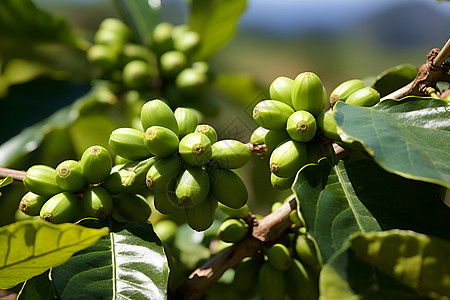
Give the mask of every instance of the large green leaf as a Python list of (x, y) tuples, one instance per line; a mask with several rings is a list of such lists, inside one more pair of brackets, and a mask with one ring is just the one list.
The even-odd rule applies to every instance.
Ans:
[(45, 272), (26, 281), (22, 287), (22, 288), (18, 294), (17, 300), (27, 300), (25, 299), (41, 300), (56, 299), (56, 294), (52, 283), (50, 279), (50, 270)]
[(336, 104), (334, 114), (338, 127), (346, 134), (348, 139), (360, 141), (370, 155), (386, 170), (405, 177), (435, 183), (450, 188), (450, 131), (450, 104), (438, 99), (411, 97), (398, 101), (390, 100), (384, 101), (373, 107), (359, 107), (340, 102)]
[(112, 232), (90, 247), (74, 254), (66, 263), (54, 268), (52, 272), (54, 285), (59, 296), (63, 299), (165, 299), (168, 276), (168, 267), (162, 244), (150, 224), (141, 222), (133, 222), (127, 224), (123, 229), (117, 232)]
[(428, 299), (447, 299), (450, 294), (450, 242), (410, 231), (392, 230), (383, 232), (374, 232), (363, 234), (357, 234), (350, 239), (347, 246), (331, 258), (328, 263), (324, 266), (320, 275), (319, 283), (321, 299)]
[(317, 164), (306, 165), (298, 174), (292, 189), (295, 194), (299, 204), (300, 211), (306, 223), (307, 231), (315, 240), (319, 247), (323, 262), (326, 262), (333, 253), (342, 247), (343, 243), (349, 235), (358, 232), (380, 231), (381, 229), (377, 221), (360, 201), (357, 196), (351, 182), (348, 177), (345, 165), (341, 162), (332, 168), (327, 161), (323, 159)]
[(48, 269), (63, 263), (74, 253), (91, 245), (108, 232), (108, 228), (96, 229), (92, 229), (73, 224), (64, 224), (56, 225), (43, 221), (20, 221), (0, 228), (0, 289), (7, 289), (34, 276), (42, 273)]
[(238, 19), (246, 8), (246, 0), (217, 0), (213, 1), (207, 0), (191, 0), (191, 9), (189, 23), (191, 29), (200, 33), (201, 37), (201, 43), (196, 55), (196, 60), (207, 60), (233, 37), (236, 31)]
[(398, 89), (412, 81), (416, 76), (418, 72), (417, 68), (409, 64), (404, 64), (391, 68), (385, 71), (377, 76), (373, 85), (371, 86), (379, 92), (381, 97), (383, 97)]
[(160, 20), (159, 18), (161, 7), (161, 0), (115, 0), (116, 5), (129, 26), (131, 27), (141, 43), (141, 44), (148, 45), (151, 43), (152, 38), (151, 34), (152, 34), (153, 29)]

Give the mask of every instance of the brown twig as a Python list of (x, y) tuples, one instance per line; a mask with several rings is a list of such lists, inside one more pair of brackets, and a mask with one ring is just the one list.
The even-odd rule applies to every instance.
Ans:
[(0, 178), (5, 178), (9, 176), (12, 176), (14, 180), (14, 181), (21, 182), (22, 182), (24, 177), (25, 177), (26, 172), (24, 171), (17, 170), (5, 168), (0, 167)]
[(276, 241), (280, 236), (284, 232), (292, 225), (289, 215), (292, 211), (296, 209), (296, 200), (292, 199), (281, 206), (280, 208), (258, 221), (258, 225), (253, 228), (252, 235), (222, 251), (193, 272), (189, 277), (179, 288), (173, 296), (174, 299), (187, 299), (191, 300), (203, 298), (206, 292), (222, 275), (227, 270), (235, 266), (245, 258), (255, 256), (260, 252), (263, 245)]

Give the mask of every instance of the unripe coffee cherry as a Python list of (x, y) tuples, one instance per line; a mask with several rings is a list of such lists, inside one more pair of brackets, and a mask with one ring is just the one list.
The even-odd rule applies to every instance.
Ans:
[(59, 186), (56, 181), (55, 175), (56, 171), (55, 169), (45, 165), (34, 165), (28, 169), (23, 180), (23, 183), (26, 189), (36, 194), (46, 196), (50, 196), (54, 195), (63, 191)]
[(195, 61), (197, 62), (193, 62), (191, 66), (194, 70), (207, 74), (209, 76), (211, 75), (211, 71), (208, 62), (204, 61)]
[(176, 76), (175, 80), (175, 84), (178, 89), (184, 93), (192, 96), (194, 95), (198, 95), (206, 85), (208, 81), (208, 77), (206, 73), (197, 70), (192, 68), (185, 68)]
[(117, 66), (118, 62), (118, 57), (117, 53), (114, 49), (107, 45), (95, 44), (88, 49), (86, 53), (87, 57), (87, 60), (93, 64), (98, 66), (107, 71), (113, 69)]
[(295, 249), (298, 256), (302, 262), (310, 266), (315, 266), (319, 264), (319, 261), (318, 254), (314, 245), (313, 241), (310, 240), (306, 235), (302, 234), (300, 234), (297, 238), (295, 244)]
[(94, 186), (87, 188), (83, 195), (82, 203), (84, 211), (84, 213), (88, 216), (99, 218), (104, 218), (110, 214), (113, 206), (113, 201), (111, 196), (103, 187), (97, 186)]
[(270, 99), (275, 100), (277, 100), (283, 102), (292, 107), (293, 107), (292, 100), (292, 86), (294, 82), (295, 81), (287, 77), (282, 76), (277, 78), (270, 84), (269, 91)]
[(256, 145), (261, 145), (265, 143), (265, 137), (267, 133), (269, 130), (263, 127), (259, 126), (253, 132), (250, 138), (250, 142)]
[(181, 138), (190, 133), (194, 132), (198, 124), (198, 118), (197, 114), (194, 110), (187, 108), (179, 107), (175, 109), (174, 114), (175, 118), (177, 121), (178, 126), (179, 130), (179, 137)]
[(145, 181), (148, 187), (152, 190), (167, 190), (170, 183), (174, 183), (177, 179), (177, 175), (183, 170), (183, 162), (179, 155), (174, 155), (174, 156), (163, 158), (158, 159), (149, 169), (146, 175), (146, 179)]
[(134, 221), (138, 221), (143, 222), (147, 221), (151, 214), (151, 208), (146, 198), (139, 194), (134, 194), (123, 193), (113, 196), (113, 211), (125, 220), (129, 222)]
[(209, 168), (208, 172), (210, 179), (210, 191), (213, 197), (223, 204), (231, 208), (238, 209), (242, 207), (246, 204), (248, 197), (248, 193), (245, 184), (239, 175), (228, 169), (214, 168)]
[(141, 45), (133, 43), (128, 43), (123, 46), (122, 51), (122, 60), (124, 65), (132, 61), (138, 60), (142, 61), (147, 62), (147, 65), (150, 70), (150, 74), (157, 74), (156, 63), (156, 58), (152, 52), (147, 48)]
[(247, 146), (240, 141), (234, 140), (228, 139), (230, 140), (222, 140), (217, 142), (212, 145), (212, 152), (211, 161), (216, 165), (222, 168), (230, 169), (234, 169), (241, 168), (249, 162), (251, 158), (251, 152)]
[(181, 51), (189, 56), (193, 54), (198, 48), (200, 43), (200, 34), (194, 31), (187, 31), (182, 34), (175, 37), (173, 41), (174, 48), (177, 50)]
[(134, 172), (123, 169), (113, 172), (102, 182), (101, 186), (107, 190), (110, 194), (115, 195), (124, 192), (126, 187), (132, 186), (136, 179), (136, 175)]
[(247, 204), (241, 207), (236, 209), (234, 208), (232, 208), (219, 202), (218, 205), (219, 209), (221, 210), (230, 217), (233, 218), (239, 219), (240, 218), (244, 218), (248, 216), (250, 212), (248, 207)]
[(81, 167), (82, 165), (83, 174), (87, 182), (93, 184), (102, 182), (105, 178), (109, 176), (112, 166), (112, 159), (108, 151), (104, 147), (96, 145), (98, 146), (92, 146), (85, 150), (81, 157), (80, 161)]
[(267, 257), (267, 262), (273, 266), (275, 268), (282, 271), (286, 270), (291, 266), (292, 262), (291, 255), (289, 250), (284, 244), (278, 243), (276, 243), (269, 248), (263, 248), (263, 252)]
[(254, 107), (253, 112), (253, 118), (258, 125), (268, 129), (277, 130), (285, 130), (286, 123), (289, 116), (295, 111), (291, 107), (283, 102), (275, 100), (265, 100), (260, 102)]
[(78, 161), (72, 160), (67, 160), (62, 162), (57, 166), (55, 174), (57, 183), (63, 190), (73, 192), (77, 191), (83, 187), (86, 182), (83, 174), (83, 170), (81, 165)]
[(345, 102), (350, 95), (360, 89), (364, 88), (365, 84), (361, 80), (357, 79), (351, 79), (353, 80), (348, 80), (340, 84), (334, 89), (330, 95), (330, 103), (334, 103), (338, 101), (343, 101)]
[(300, 110), (293, 113), (288, 119), (286, 126), (286, 130), (292, 139), (301, 142), (307, 142), (311, 140), (315, 135), (317, 127), (316, 120), (312, 114), (304, 110)]
[(206, 135), (196, 132), (185, 135), (181, 140), (179, 144), (179, 152), (184, 161), (191, 165), (196, 166), (202, 166), (208, 162), (212, 155), (212, 148), (210, 140)]
[(317, 117), (317, 126), (324, 136), (334, 141), (341, 141), (341, 139), (338, 133), (337, 128), (337, 124), (332, 113), (324, 112)]
[(280, 143), (290, 139), (290, 137), (286, 131), (287, 130), (270, 130), (266, 133), (265, 137), (264, 142), (267, 147), (269, 153), (271, 153)]
[(109, 140), (109, 145), (114, 152), (122, 157), (132, 160), (140, 160), (148, 158), (152, 155), (147, 149), (144, 144), (144, 132), (133, 128), (118, 128), (111, 133)]
[(178, 179), (176, 184), (175, 191), (178, 201), (178, 205), (186, 207), (194, 206), (199, 204), (205, 199), (209, 192), (210, 186), (210, 181), (208, 176), (206, 172), (200, 167), (189, 167), (182, 173)]
[(185, 207), (184, 209), (185, 215), (185, 219), (188, 225), (193, 229), (197, 231), (203, 231), (209, 228), (213, 224), (215, 216), (215, 212), (218, 204), (217, 200), (213, 199), (209, 194), (201, 203), (195, 206), (191, 207)]
[(176, 50), (172, 50), (163, 53), (160, 57), (159, 65), (162, 75), (169, 78), (173, 78), (188, 65), (188, 60), (186, 56), (183, 52)]
[(156, 190), (154, 196), (154, 203), (155, 209), (159, 211), (160, 213), (168, 215), (176, 211), (179, 207), (177, 206), (177, 202), (178, 202), (174, 191), (161, 189), (162, 190)]
[[(136, 166), (132, 168), (132, 172), (135, 176), (135, 180), (129, 184), (124, 186), (123, 192), (130, 193), (144, 193), (148, 192), (146, 182), (146, 176), (148, 172), (151, 167), (159, 158), (155, 156), (150, 158), (139, 162)], [(119, 172), (127, 170), (120, 170)]]
[(319, 77), (315, 74), (311, 72), (305, 72), (298, 75), (295, 79), (292, 88), (292, 100), (293, 106), (295, 110), (305, 110), (309, 112), (315, 116), (322, 112), (327, 102), (327, 97), (325, 89)]
[(189, 27), (188, 24), (181, 24), (176, 26), (175, 25), (172, 31), (172, 39), (174, 40), (179, 38), (185, 33), (189, 31)]
[(123, 45), (129, 41), (128, 37), (127, 36), (123, 36), (113, 31), (104, 29), (100, 29), (95, 32), (93, 39), (95, 44), (100, 45), (105, 45), (115, 49), (115, 50), (119, 50)]
[(195, 131), (196, 132), (206, 135), (209, 139), (211, 143), (211, 145), (217, 142), (217, 138), (218, 139), (216, 130), (211, 126), (207, 124), (199, 124), (201, 125), (197, 125)]
[(240, 296), (246, 296), (250, 294), (254, 288), (258, 281), (258, 277), (259, 271), (264, 261), (262, 259), (250, 258), (246, 258), (235, 267), (235, 273), (233, 281), (230, 287)]
[(260, 294), (264, 295), (264, 299), (284, 299), (284, 292), (285, 290), (283, 278), (283, 271), (275, 268), (269, 263), (264, 263), (260, 269), (258, 279), (258, 286)]
[(142, 107), (140, 116), (142, 125), (144, 131), (151, 126), (155, 126), (155, 125), (169, 128), (171, 130), (178, 135), (179, 133), (178, 125), (172, 110), (166, 103), (158, 99), (154, 99), (147, 102)]
[(81, 206), (79, 198), (75, 194), (71, 192), (66, 191), (57, 194), (53, 196), (46, 201), (42, 207), (40, 211), (40, 217), (44, 220), (53, 223), (58, 224), (72, 221), (77, 214)]
[(154, 155), (160, 157), (167, 157), (172, 155), (178, 150), (179, 142), (178, 135), (171, 130), (165, 127), (159, 126), (150, 126), (146, 131), (144, 135), (144, 144), (148, 151)]
[(44, 196), (36, 194), (30, 191), (29, 191), (22, 197), (20, 202), (19, 205), (19, 209), (27, 215), (32, 216), (38, 216), (42, 207), (47, 200), (48, 200), (48, 196)]
[(294, 181), (295, 177), (296, 176), (285, 178), (276, 176), (274, 173), (271, 173), (270, 176), (270, 180), (273, 187), (279, 190), (285, 190), (290, 189)]
[(130, 29), (124, 22), (117, 18), (105, 18), (99, 25), (99, 30), (104, 30), (113, 32), (117, 35), (124, 37), (122, 38), (128, 40), (132, 34), (131, 30)]
[(122, 74), (122, 81), (125, 87), (132, 89), (138, 89), (143, 87), (147, 85), (152, 77), (152, 71), (150, 67), (146, 61), (142, 60), (134, 60), (129, 62), (123, 67)]
[(153, 43), (153, 47), (158, 53), (162, 53), (169, 50), (173, 48), (172, 33), (172, 32), (174, 25), (168, 22), (159, 22), (154, 28), (152, 33)]
[(248, 228), (247, 224), (242, 221), (238, 219), (226, 219), (220, 226), (218, 230), (218, 235), (219, 239), (225, 242), (232, 243), (238, 242), (239, 241), (243, 239), (248, 233)]
[(269, 161), (270, 171), (279, 177), (282, 177), (286, 178), (295, 176), (297, 172), (306, 162), (307, 153), (305, 144), (303, 143), (291, 140), (288, 140), (278, 146), (272, 153)]
[(346, 103), (352, 105), (368, 107), (372, 106), (376, 104), (380, 101), (380, 95), (378, 91), (370, 87), (366, 87), (361, 89), (360, 89), (353, 93), (347, 98)]
[(293, 257), (291, 266), (284, 272), (284, 279), (286, 290), (286, 294), (292, 299), (307, 299), (312, 297), (312, 295), (316, 295), (315, 286), (314, 280), (310, 276), (305, 268), (299, 260)]

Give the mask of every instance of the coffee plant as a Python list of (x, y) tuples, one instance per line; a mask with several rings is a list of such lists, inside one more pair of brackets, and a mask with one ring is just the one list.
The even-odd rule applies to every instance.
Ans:
[[(62, 20), (40, 10), (29, 0), (0, 1), (0, 91), (2, 110), (10, 110), (7, 117), (21, 132), (5, 123), (0, 152), (0, 294), (19, 299), (410, 299), (450, 299), (450, 112), (449, 65), (450, 42), (429, 51), (422, 66), (398, 65), (371, 79), (348, 79), (328, 92), (317, 73), (302, 69), (294, 79), (277, 73), (270, 86), (262, 87), (253, 81), (235, 88), (239, 75), (224, 74), (210, 65), (209, 59), (233, 37), (237, 22), (246, 6), (245, 0), (188, 1), (189, 13), (186, 23), (176, 25), (160, 19), (161, 5), (148, 1), (114, 1), (122, 16), (103, 19), (89, 42)], [(233, 95), (236, 88), (244, 89), (249, 98), (253, 132), (244, 140), (226, 136), (215, 122), (225, 104), (242, 105)], [(32, 101), (50, 103), (57, 111), (31, 105)], [(254, 195), (267, 184), (275, 193)], [(256, 213), (262, 204), (272, 208), (264, 214)], [(24, 103), (30, 109), (17, 122)], [(257, 178), (252, 186), (249, 174)], [(35, 119), (40, 112), (48, 117)]]

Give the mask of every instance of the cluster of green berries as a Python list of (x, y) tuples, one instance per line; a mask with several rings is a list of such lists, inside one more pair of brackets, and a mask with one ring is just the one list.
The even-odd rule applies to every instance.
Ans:
[(186, 221), (191, 228), (200, 231), (209, 228), (213, 223), (218, 202), (235, 209), (240, 208), (246, 204), (248, 193), (244, 182), (232, 169), (241, 168), (251, 160), (251, 152), (246, 145), (236, 140), (218, 140), (216, 131), (212, 126), (205, 124), (199, 124), (196, 111), (188, 108), (178, 107), (174, 112), (163, 100), (155, 99), (145, 103), (142, 108), (140, 117), (142, 130), (131, 128), (118, 128), (111, 133), (109, 141), (110, 146), (116, 154), (129, 160), (146, 162), (146, 168), (142, 168), (145, 178), (142, 182), (154, 193), (154, 207), (163, 214), (170, 214), (178, 209), (184, 209)]
[[(112, 171), (112, 159), (108, 151), (103, 146), (92, 146), (85, 150), (80, 160), (66, 160), (62, 162), (55, 168), (44, 165), (34, 165), (28, 169), (23, 180), (24, 186), (28, 191), (21, 200), (19, 207), (25, 214), (32, 216), (39, 216), (43, 219), (52, 223), (60, 223), (76, 221), (84, 217), (105, 218), (111, 214), (120, 215), (125, 221), (139, 220), (146, 221), (150, 215), (151, 210), (145, 198), (137, 194), (121, 194), (112, 193), (108, 187), (108, 183), (114, 175)], [(135, 211), (134, 207), (140, 206), (139, 210)]]
[[(274, 187), (280, 189), (286, 189), (290, 187), (298, 170), (317, 155), (314, 144), (317, 140), (318, 132), (322, 132), (324, 136), (336, 141), (340, 141), (335, 120), (332, 114), (323, 111), (328, 101), (326, 90), (318, 76), (311, 72), (305, 72), (300, 74), (294, 79), (286, 77), (278, 77), (271, 83), (269, 91), (270, 100), (263, 100), (256, 105), (253, 110), (253, 118), (259, 126), (252, 134), (250, 141), (255, 144), (265, 144), (270, 154), (269, 165), (271, 173), (271, 182)], [(366, 87), (361, 80), (352, 80), (341, 84), (331, 93), (331, 102), (342, 101), (355, 105), (372, 106), (380, 100), (380, 94), (372, 88)]]

